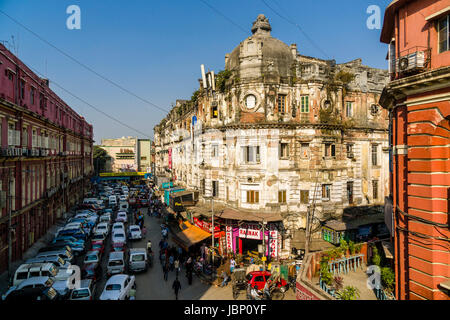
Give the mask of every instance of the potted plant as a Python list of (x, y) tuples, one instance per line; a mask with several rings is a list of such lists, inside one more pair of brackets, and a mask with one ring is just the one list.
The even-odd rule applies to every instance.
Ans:
[(389, 267), (384, 267), (382, 268), (381, 269), (381, 279), (383, 287), (383, 291), (384, 291), (386, 296), (391, 299), (394, 299), (393, 293), (394, 289), (395, 279), (395, 274), (393, 270)]
[(362, 248), (362, 244), (360, 243), (356, 244), (355, 245), (355, 253), (360, 253)]
[(356, 251), (356, 247), (354, 242), (350, 240), (348, 244), (349, 251), (351, 255), (354, 255)]
[(341, 290), (337, 293), (340, 300), (357, 300), (360, 296), (360, 291), (356, 287), (350, 286), (346, 286), (345, 288)]
[(348, 252), (349, 246), (346, 240), (342, 239), (340, 241), (340, 248), (342, 255), (347, 256)]

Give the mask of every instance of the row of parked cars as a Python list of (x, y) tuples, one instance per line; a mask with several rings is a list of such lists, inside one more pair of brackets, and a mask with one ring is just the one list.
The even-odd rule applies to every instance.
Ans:
[[(127, 240), (137, 240), (142, 238), (142, 234), (138, 225), (128, 225), (128, 187), (116, 185), (112, 187), (106, 186), (96, 197), (84, 199), (73, 217), (69, 219), (63, 227), (59, 228), (51, 242), (45, 247), (40, 249), (36, 256), (28, 260), (17, 269), (10, 281), (10, 288), (1, 298), (5, 300), (37, 300), (55, 300), (59, 299), (86, 300), (93, 299), (95, 292), (95, 284), (104, 274), (101, 263), (108, 237), (111, 235), (111, 247), (106, 266), (106, 274), (109, 278), (99, 299), (122, 299), (129, 298), (131, 288), (135, 288), (135, 277), (124, 273), (128, 271), (135, 271), (146, 270), (148, 266), (147, 254), (145, 249), (132, 249), (128, 251), (126, 247)], [(80, 268), (76, 268), (75, 259), (82, 260)], [(81, 270), (81, 281), (78, 282), (77, 270)]]

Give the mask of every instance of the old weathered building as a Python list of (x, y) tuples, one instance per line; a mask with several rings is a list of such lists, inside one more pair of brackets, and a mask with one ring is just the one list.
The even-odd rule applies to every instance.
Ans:
[[(217, 74), (214, 81), (208, 76), (206, 90), (204, 80), (200, 80), (200, 88), (189, 101), (179, 100), (168, 115), (154, 130), (157, 174), (170, 173), (176, 182), (201, 191), (203, 195), (212, 196), (241, 214), (240, 220), (257, 212), (264, 223), (264, 214), (271, 218), (267, 229), (280, 231), (277, 255), (288, 254), (294, 230), (305, 227), (308, 207), (315, 206), (313, 223), (341, 217), (344, 208), (350, 206), (383, 204), (384, 196), (388, 194), (388, 113), (376, 104), (388, 79), (387, 71), (366, 67), (360, 59), (338, 65), (334, 60), (324, 60), (300, 55), (295, 44), (289, 46), (271, 36), (271, 27), (267, 18), (260, 14), (252, 27), (252, 35), (239, 44), (225, 59), (225, 70)], [(273, 217), (280, 216), (279, 222)]]

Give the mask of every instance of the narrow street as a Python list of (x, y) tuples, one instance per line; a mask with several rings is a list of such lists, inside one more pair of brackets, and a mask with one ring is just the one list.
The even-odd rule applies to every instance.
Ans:
[[(160, 224), (162, 223), (162, 219), (147, 216), (147, 208), (144, 209), (145, 219), (145, 223), (147, 230), (146, 238), (139, 241), (132, 242), (128, 242), (128, 248), (146, 248), (146, 242), (150, 239), (152, 243), (153, 250), (155, 254), (152, 267), (146, 272), (136, 274), (137, 291), (136, 296), (136, 300), (168, 300), (175, 299), (175, 295), (172, 286), (173, 282), (176, 277), (175, 271), (169, 272), (168, 280), (164, 282), (162, 267), (158, 257), (159, 248), (158, 244), (161, 239)], [(179, 300), (232, 300), (232, 294), (230, 285), (224, 288), (220, 288), (203, 283), (194, 273), (192, 285), (189, 285), (186, 277), (184, 267), (179, 274), (179, 279), (181, 283), (181, 289), (179, 293)], [(169, 245), (175, 245), (169, 234)], [(241, 294), (238, 299), (245, 299), (245, 294)]]

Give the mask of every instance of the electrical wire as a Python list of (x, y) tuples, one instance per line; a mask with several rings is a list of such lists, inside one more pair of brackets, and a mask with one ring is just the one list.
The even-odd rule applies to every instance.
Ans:
[(403, 215), (413, 220), (416, 220), (425, 224), (427, 224), (435, 226), (441, 228), (449, 228), (449, 224), (445, 224), (432, 221), (426, 219), (413, 215), (407, 213), (401, 210), (397, 204), (396, 208), (398, 212), (399, 212)]
[(314, 42), (308, 35), (298, 24), (294, 22), (290, 19), (284, 16), (277, 11), (264, 0), (261, 0), (266, 6), (282, 19), (289, 23), (290, 24), (296, 27), (312, 45), (319, 51), (328, 59), (330, 59), (329, 55)]
[(4, 12), (4, 11), (0, 10), (1, 15), (2, 14), (18, 25), (30, 33), (43, 42), (57, 51), (74, 62), (90, 72), (114, 86), (127, 93), (149, 105), (153, 106), (153, 107), (158, 109), (166, 114), (166, 113), (170, 112), (169, 111), (141, 97), (112, 80), (101, 74), (85, 64), (81, 62), (64, 51), (60, 49), (35, 32), (21, 23), (20, 22)]
[[(150, 135), (147, 134), (142, 132), (127, 124), (119, 120), (104, 112), (100, 109), (91, 104), (85, 100), (79, 97), (63, 87), (53, 80), (51, 82), (59, 88), (71, 96), (87, 105), (88, 106), (100, 113), (112, 120), (129, 129), (137, 133), (146, 137), (150, 138)], [(43, 77), (42, 73), (38, 71), (29, 65), (27, 66), (34, 72)]]
[(224, 14), (217, 9), (215, 8), (204, 0), (200, 0), (200, 1), (211, 9), (218, 14), (224, 18), (229, 22), (238, 28), (243, 32), (246, 34), (249, 32), (242, 27), (229, 18)]
[(409, 230), (408, 229), (397, 226), (397, 229), (401, 231), (406, 232), (418, 237), (425, 239), (430, 239), (443, 241), (450, 242), (450, 240), (449, 238), (437, 237), (424, 234)]

